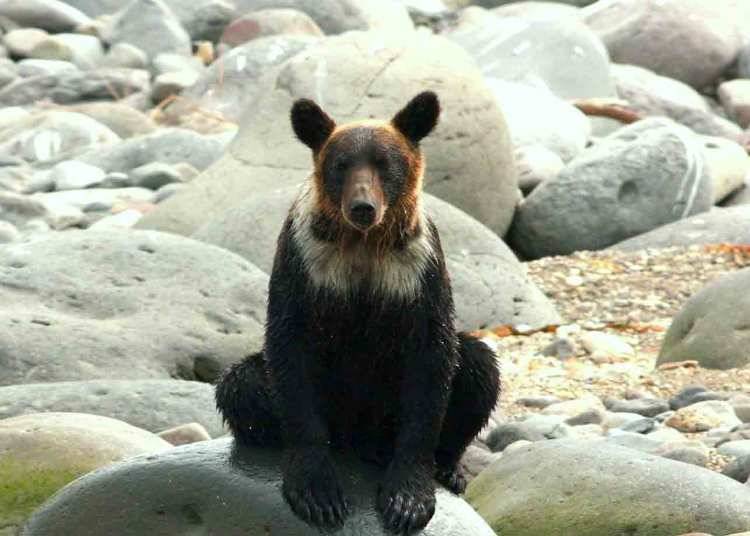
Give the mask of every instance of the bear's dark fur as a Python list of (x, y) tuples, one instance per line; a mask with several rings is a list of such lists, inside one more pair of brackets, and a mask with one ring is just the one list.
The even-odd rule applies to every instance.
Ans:
[(387, 468), (375, 503), (387, 530), (404, 535), (424, 528), (435, 511), (435, 479), (457, 494), (466, 486), (457, 464), (465, 449), (487, 421), (499, 394), (499, 374), (493, 353), (480, 340), (454, 330), (452, 292), (436, 227), (423, 213), (419, 201), (424, 165), (418, 142), (434, 128), (440, 112), (436, 94), (427, 91), (417, 96), (389, 122), (364, 121), (339, 127), (311, 100), (297, 100), (292, 110), (292, 125), (298, 137), (313, 150), (315, 170), (292, 208), (280, 235), (270, 282), (265, 349), (228, 369), (216, 388), (217, 405), (239, 443), (282, 446), (286, 451), (282, 492), (297, 516), (314, 525), (332, 528), (342, 525), (349, 507), (338, 480), (330, 450), (350, 447)]

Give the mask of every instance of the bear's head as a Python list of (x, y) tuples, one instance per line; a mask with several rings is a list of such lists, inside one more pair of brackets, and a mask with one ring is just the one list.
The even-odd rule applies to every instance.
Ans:
[(367, 120), (338, 125), (313, 101), (306, 99), (296, 100), (291, 111), (291, 122), (296, 135), (313, 153), (316, 202), (328, 218), (344, 223), (352, 229), (365, 233), (389, 220), (414, 218), (422, 183), (424, 159), (418, 143), (436, 126), (441, 111), (436, 93), (427, 91), (417, 95), (389, 121)]

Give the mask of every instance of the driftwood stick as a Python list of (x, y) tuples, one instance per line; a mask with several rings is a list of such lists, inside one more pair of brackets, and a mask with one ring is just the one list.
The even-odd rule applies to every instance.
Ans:
[(587, 116), (607, 117), (628, 124), (635, 122), (644, 118), (641, 114), (629, 107), (629, 105), (626, 101), (610, 98), (589, 98), (585, 99), (575, 99), (570, 102)]

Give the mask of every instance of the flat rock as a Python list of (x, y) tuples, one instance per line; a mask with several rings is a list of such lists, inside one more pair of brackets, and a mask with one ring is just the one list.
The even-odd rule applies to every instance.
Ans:
[(245, 13), (262, 9), (277, 8), (290, 8), (297, 9), (309, 15), (327, 35), (343, 33), (352, 30), (383, 30), (401, 37), (413, 29), (413, 25), (405, 7), (397, 2), (384, 2), (380, 0), (234, 0), (238, 13)]
[[(177, 536), (195, 530), (197, 524), (205, 533), (231, 536), (266, 533), (293, 536), (307, 536), (314, 530), (296, 518), (283, 500), (280, 492), (281, 478), (278, 467), (281, 462), (281, 453), (268, 449), (233, 450), (231, 440), (223, 439), (177, 447), (161, 455), (140, 456), (88, 475), (65, 488), (33, 515), (22, 534), (37, 536), (68, 534), (91, 536), (105, 533), (112, 536), (140, 536), (146, 534)], [(385, 535), (373, 506), (377, 486), (380, 476), (374, 467), (347, 458), (337, 460), (343, 487), (352, 504), (352, 514), (338, 534), (342, 536), (367, 535)], [(427, 536), (492, 536), (493, 532), (464, 501), (441, 489), (437, 493), (436, 514), (421, 535)]]
[(55, 492), (79, 476), (122, 459), (141, 454), (152, 454), (172, 448), (170, 444), (154, 435), (116, 420), (98, 416), (73, 413), (44, 413), (21, 416), (0, 420), (0, 450), (3, 462), (0, 466), (0, 521), (1, 526), (15, 534), (31, 512)]
[(0, 386), (0, 419), (32, 413), (53, 412), (83, 413), (113, 418), (145, 430), (155, 433), (186, 423), (195, 422), (203, 426), (212, 437), (223, 435), (226, 431), (215, 408), (214, 387), (207, 383), (192, 381), (166, 379), (162, 380), (95, 380)]
[(50, 60), (29, 58), (22, 60), (17, 64), (18, 70), (18, 74), (22, 77), (30, 77), (34, 76), (56, 74), (66, 72), (78, 71), (78, 67), (69, 61), (59, 60)]
[(43, 193), (38, 193), (29, 197), (30, 201), (41, 202), (45, 207), (56, 206), (71, 206), (86, 212), (93, 212), (110, 211), (116, 204), (131, 203), (149, 203), (154, 201), (155, 196), (153, 191), (143, 188), (95, 188), (90, 188)]
[(172, 10), (161, 0), (135, 0), (129, 3), (111, 19), (104, 31), (104, 37), (106, 41), (112, 44), (123, 42), (135, 44), (151, 58), (162, 52), (173, 52), (188, 56), (191, 55), (191, 39)]
[(237, 14), (235, 2), (231, 0), (165, 0), (165, 3), (171, 10), (194, 41), (206, 40), (216, 42), (221, 35), (223, 30)]
[(708, 210), (713, 200), (710, 180), (699, 145), (693, 134), (684, 127), (664, 118), (653, 118), (640, 121), (617, 131), (577, 157), (554, 179), (542, 183), (519, 206), (509, 238), (514, 248), (528, 258), (566, 254), (580, 250), (598, 250), (666, 224)]
[(0, 359), (1, 385), (89, 379), (160, 379), (175, 378), (213, 380), (223, 368), (245, 356), (263, 331), (267, 276), (240, 257), (215, 247), (181, 237), (161, 233), (107, 230), (47, 234), (0, 249), (0, 300), (6, 305), (0, 314), (0, 338), (4, 341)]
[(635, 536), (661, 536), (695, 530), (724, 534), (750, 529), (750, 489), (712, 471), (595, 440), (572, 440), (564, 439), (534, 443), (506, 453), (471, 482), (466, 493), (467, 500), (497, 533), (518, 536), (537, 536), (543, 534), (574, 534), (578, 536), (600, 536), (604, 534), (629, 534)]
[(390, 119), (414, 94), (427, 89), (436, 90), (446, 111), (436, 130), (422, 144), (427, 158), (426, 191), (460, 208), (502, 236), (512, 219), (517, 197), (517, 181), (509, 135), (500, 111), (469, 56), (457, 46), (444, 39), (419, 32), (399, 37), (371, 32), (351, 32), (329, 38), (311, 46), (285, 63), (254, 105), (247, 110), (248, 118), (224, 156), (191, 184), (190, 188), (173, 196), (139, 222), (139, 226), (190, 235), (203, 223), (241, 199), (248, 198), (262, 191), (300, 183), (309, 173), (312, 165), (310, 151), (296, 140), (287, 121), (278, 120), (288, 116), (293, 100), (305, 96), (314, 98), (340, 123), (371, 117)]
[(726, 370), (747, 365), (750, 361), (750, 327), (747, 322), (750, 317), (750, 295), (747, 291), (750, 286), (750, 269), (744, 269), (725, 276), (708, 284), (688, 300), (681, 310), (675, 317), (666, 334), (656, 364), (687, 360), (697, 360), (701, 367)]
[(55, 159), (64, 154), (84, 151), (91, 148), (97, 148), (120, 141), (119, 137), (108, 128), (90, 117), (74, 112), (54, 110), (46, 110), (29, 115), (0, 127), (0, 154), (19, 156), (29, 162), (42, 162)]
[(0, 106), (16, 106), (32, 104), (47, 99), (60, 104), (67, 104), (84, 100), (105, 99), (113, 100), (122, 96), (144, 91), (149, 88), (149, 74), (146, 70), (115, 68), (102, 68), (92, 71), (66, 71), (53, 74), (34, 76), (20, 79), (0, 89)]
[(92, 19), (66, 2), (55, 0), (4, 0), (0, 5), (0, 16), (6, 17), (24, 27), (35, 27), (54, 32), (63, 32), (70, 31), (81, 25), (89, 24)]
[(670, 406), (668, 402), (660, 399), (646, 398), (639, 398), (630, 400), (606, 399), (604, 402), (608, 411), (618, 413), (628, 413), (641, 415), (647, 417), (655, 417), (660, 414), (670, 410)]
[(109, 128), (122, 138), (128, 138), (140, 135), (149, 134), (155, 131), (157, 127), (153, 120), (145, 114), (127, 105), (116, 102), (103, 101), (99, 102), (82, 103), (69, 106), (68, 110), (88, 116)]
[[(504, 243), (488, 229), (454, 207), (428, 194), (424, 197), (426, 209), (437, 225), (452, 281), (459, 327), (468, 329), (505, 324), (522, 324), (540, 326), (558, 323), (560, 319), (550, 302), (526, 276), (522, 266)], [(202, 226), (192, 237), (237, 253), (270, 274), (276, 249), (276, 241), (297, 191), (297, 186), (262, 193), (219, 214)]]
[(547, 88), (560, 98), (567, 99), (594, 97), (610, 97), (615, 95), (615, 88), (609, 75), (609, 61), (607, 53), (599, 38), (584, 24), (571, 17), (559, 17), (554, 19), (530, 20), (514, 17), (488, 17), (476, 24), (470, 24), (446, 35), (467, 50), (477, 61), (483, 73), (487, 76), (510, 81), (522, 82)]
[(680, 80), (697, 89), (701, 89), (717, 80), (719, 76), (735, 59), (743, 42), (737, 22), (743, 19), (735, 0), (718, 0), (708, 3), (701, 0), (682, 0), (678, 2), (663, 2), (659, 0), (635, 0), (627, 2), (619, 1), (599, 2), (584, 10), (583, 15), (586, 22), (603, 40), (613, 61), (645, 67), (661, 75)]
[(100, 63), (104, 56), (104, 50), (101, 41), (95, 36), (70, 33), (59, 33), (61, 34), (50, 35), (36, 44), (29, 54), (29, 58), (66, 61), (70, 62), (82, 69), (92, 69)]
[(138, 167), (154, 162), (161, 162), (167, 164), (188, 163), (199, 170), (204, 170), (221, 156), (226, 146), (226, 140), (216, 136), (204, 136), (190, 130), (177, 128), (160, 129), (148, 135), (135, 136), (103, 149), (83, 153), (76, 159), (99, 167), (108, 172), (127, 172)]

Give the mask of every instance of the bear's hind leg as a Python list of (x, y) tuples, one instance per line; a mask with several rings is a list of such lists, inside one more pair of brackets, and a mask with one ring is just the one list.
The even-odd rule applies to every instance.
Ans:
[(225, 372), (217, 384), (215, 394), (217, 407), (237, 442), (246, 445), (281, 445), (282, 440), (280, 422), (274, 410), (270, 387), (262, 353), (256, 353), (229, 367)]
[(459, 366), (452, 383), (452, 389), (435, 458), (437, 468), (436, 479), (453, 493), (460, 494), (465, 490), (466, 482), (458, 466), (461, 457), (467, 447), (485, 425), (497, 403), (500, 390), (500, 374), (495, 354), (482, 342), (476, 338), (464, 333), (459, 333)]

